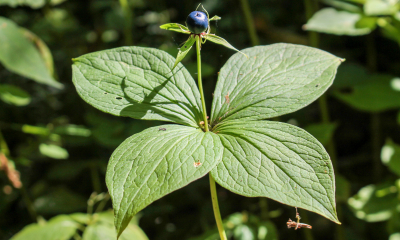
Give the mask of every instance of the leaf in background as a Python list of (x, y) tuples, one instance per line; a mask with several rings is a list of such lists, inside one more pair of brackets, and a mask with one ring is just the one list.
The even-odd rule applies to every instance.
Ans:
[(244, 120), (254, 120), (270, 118), (293, 112), (308, 105), (322, 95), (332, 83), (336, 74), (337, 68), (343, 60), (323, 51), (317, 49), (299, 45), (287, 44), (271, 44), (273, 45), (253, 47), (243, 50), (249, 57), (249, 59), (237, 53), (231, 57), (223, 67), (220, 72), (215, 92), (212, 106), (211, 121), (214, 125), (217, 122), (237, 119)]
[(276, 227), (272, 221), (267, 221), (269, 222), (264, 222), (259, 225), (261, 226), (258, 226), (258, 240), (278, 240), (278, 231), (276, 228)]
[(10, 71), (31, 79), (43, 84), (62, 89), (63, 85), (55, 81), (49, 72), (41, 55), (32, 42), (29, 41), (24, 35), (19, 27), (12, 21), (6, 18), (0, 17), (0, 62)]
[(25, 106), (29, 104), (31, 100), (30, 96), (27, 92), (16, 86), (7, 84), (0, 84), (0, 99), (5, 102), (12, 105), (19, 106)]
[(69, 124), (67, 125), (58, 126), (54, 129), (54, 133), (56, 134), (73, 136), (88, 137), (91, 135), (91, 130), (87, 128), (84, 126)]
[(43, 224), (31, 224), (22, 229), (21, 231), (11, 238), (11, 240), (68, 240), (72, 238), (75, 234), (77, 230), (80, 226), (67, 215), (60, 215), (53, 218), (49, 221)]
[(160, 28), (166, 30), (173, 31), (186, 34), (190, 34), (190, 33), (189, 29), (185, 26), (180, 24), (174, 23), (170, 23), (162, 25), (161, 24)]
[(327, 145), (332, 139), (334, 132), (336, 128), (337, 127), (335, 123), (331, 123), (323, 124), (325, 123), (322, 123), (318, 124), (313, 124), (309, 125), (303, 129), (305, 130), (315, 137), (316, 139), (324, 145)]
[(154, 201), (169, 193), (185, 186), (195, 180), (202, 177), (212, 169), (221, 161), (222, 153), (222, 147), (219, 139), (216, 134), (209, 132), (205, 133), (199, 129), (177, 125), (161, 125), (163, 126), (149, 128), (129, 138), (125, 141), (116, 149), (111, 157), (107, 168), (106, 183), (113, 202), (113, 208), (115, 212), (115, 224), (119, 236), (135, 214)]
[[(116, 240), (117, 236), (113, 222), (114, 217), (112, 212), (105, 212), (94, 215), (94, 223), (90, 224), (85, 230), (83, 234), (83, 240)], [(148, 240), (148, 239), (144, 232), (132, 221), (131, 221), (125, 230), (119, 238), (119, 240)]]
[(3, 5), (7, 5), (11, 7), (26, 6), (28, 6), (35, 9), (40, 8), (44, 6), (46, 2), (46, 0), (0, 0), (0, 6)]
[(363, 78), (359, 77), (363, 82), (355, 83), (354, 85), (350, 83), (347, 87), (335, 88), (333, 92), (334, 96), (352, 107), (362, 111), (371, 112), (380, 112), (400, 107), (400, 89), (395, 89), (391, 86), (399, 79), (392, 76), (384, 74), (371, 74), (367, 77)]
[(80, 96), (91, 105), (103, 111), (114, 115), (130, 117), (139, 119), (168, 121), (196, 127), (201, 120), (200, 108), (201, 109), (200, 95), (194, 80), (181, 63), (171, 72), (175, 59), (164, 51), (150, 48), (134, 47), (124, 47), (87, 54), (73, 60), (73, 81)]
[(400, 146), (394, 143), (393, 142), (392, 140), (388, 139), (387, 138), (386, 142), (381, 151), (381, 159), (384, 164), (394, 173), (400, 176)]
[(322, 2), (333, 7), (338, 8), (342, 10), (349, 11), (347, 12), (361, 13), (363, 12), (362, 8), (361, 8), (356, 5), (338, 0), (322, 0)]
[(67, 159), (69, 156), (68, 151), (65, 149), (59, 146), (51, 144), (45, 144), (43, 143), (39, 145), (39, 152), (45, 156), (56, 159)]
[(85, 210), (87, 205), (86, 199), (76, 193), (69, 190), (63, 187), (59, 187), (47, 194), (37, 198), (33, 204), (36, 210), (39, 214), (43, 214), (50, 215), (62, 213), (68, 213)]
[(388, 15), (393, 15), (399, 11), (399, 5), (397, 0), (366, 0), (365, 4), (364, 5), (364, 11), (367, 16)]
[(336, 175), (335, 182), (336, 180), (336, 201), (346, 203), (350, 196), (351, 190), (351, 185), (349, 181), (344, 177), (341, 175)]
[(400, 240), (400, 232), (398, 233), (394, 233), (389, 236), (389, 240)]
[(371, 28), (357, 28), (356, 26), (357, 22), (361, 19), (361, 14), (356, 13), (352, 13), (344, 11), (338, 11), (333, 8), (324, 8), (313, 15), (313, 16), (303, 27), (303, 29), (309, 31), (313, 31), (330, 34), (355, 36), (360, 35), (365, 35), (371, 32)]
[(221, 139), (224, 149), (222, 162), (215, 167), (211, 172), (216, 182), (228, 190), (241, 195), (251, 197), (267, 197), (290, 206), (302, 208), (319, 214), (334, 222), (339, 223), (336, 213), (335, 200), (335, 179), (332, 165), (329, 156), (322, 145), (306, 131), (292, 125), (278, 122), (266, 121), (231, 121), (220, 125), (215, 130)]
[(348, 199), (348, 203), (350, 207), (354, 212), (356, 217), (357, 217), (368, 222), (373, 222), (386, 221), (392, 216), (393, 212), (399, 204), (399, 200), (397, 199), (398, 191), (397, 187), (393, 184), (389, 183), (383, 183), (385, 184), (373, 185), (369, 185), (362, 188), (359, 191), (356, 195)]
[(189, 38), (179, 50), (178, 54), (175, 61), (174, 65), (172, 69), (174, 69), (177, 65), (179, 63), (183, 60), (192, 47), (195, 42), (196, 42), (195, 38), (191, 35)]

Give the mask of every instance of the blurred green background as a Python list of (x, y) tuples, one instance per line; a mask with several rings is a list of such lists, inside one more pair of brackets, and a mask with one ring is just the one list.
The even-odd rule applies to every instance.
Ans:
[[(108, 239), (112, 239), (112, 214), (106, 210), (112, 208), (107, 194), (91, 194), (106, 192), (105, 171), (110, 154), (126, 138), (144, 129), (162, 123), (117, 117), (103, 113), (87, 104), (78, 95), (71, 81), (71, 59), (90, 52), (130, 45), (151, 47), (164, 50), (175, 57), (179, 47), (186, 39), (187, 35), (161, 30), (159, 25), (171, 22), (183, 24), (188, 14), (197, 7), (199, 1), (157, 0), (0, 0), (0, 239), (9, 239), (28, 225), (38, 221), (37, 229), (64, 221), (58, 214), (76, 214), (67, 216), (82, 226), (68, 236), (73, 239)], [(322, 98), (298, 112), (280, 117), (279, 121), (288, 122), (306, 129), (324, 144), (332, 159), (336, 175), (338, 215), (343, 225), (337, 225), (314, 213), (300, 211), (302, 221), (312, 225), (313, 229), (287, 230), (286, 220), (295, 218), (295, 209), (271, 200), (243, 197), (218, 187), (218, 194), (221, 212), (229, 238), (237, 240), (286, 239), (333, 239), (337, 240), (400, 239), (400, 2), (395, 0), (206, 0), (201, 2), (211, 16), (218, 15), (223, 19), (212, 23), (211, 32), (223, 37), (238, 49), (281, 42), (314, 46), (346, 59), (340, 67), (334, 84)], [(208, 178), (205, 177), (155, 202), (143, 210), (132, 223), (132, 230), (124, 239), (147, 239), (137, 225), (142, 229), (149, 239), (160, 240), (176, 239), (211, 240), (218, 239), (210, 198)], [(206, 103), (209, 110), (219, 69), (236, 52), (212, 43), (207, 43), (202, 47), (203, 75)], [(13, 239), (62, 239), (55, 237), (31, 237), (40, 230), (26, 229)], [(196, 77), (196, 55), (191, 51), (182, 63)], [(83, 214), (99, 209), (97, 225), (92, 225), (91, 214)], [(59, 218), (45, 224), (45, 220)]]

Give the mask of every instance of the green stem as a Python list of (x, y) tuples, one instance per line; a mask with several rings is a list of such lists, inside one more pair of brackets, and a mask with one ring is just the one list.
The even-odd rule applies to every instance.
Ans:
[[(309, 221), (308, 213), (305, 210), (299, 209), (299, 213), (301, 217), (302, 221), (303, 222), (308, 223)], [(311, 231), (303, 231), (304, 237), (307, 240), (312, 240), (314, 239)]]
[[(213, 208), (214, 214), (216, 221), (218, 229), (218, 230), (221, 240), (227, 240), (223, 225), (219, 208), (215, 181), (211, 175), (212, 174), (209, 174), (210, 182), (210, 188)], [(196, 38), (196, 48), (197, 56), (198, 78), (198, 84), (201, 97), (202, 106), (203, 112), (204, 124), (205, 128), (205, 132), (209, 132), (205, 103), (203, 89), (201, 75), (201, 53), (200, 55), (201, 40), (199, 35), (197, 35)]]
[(243, 11), (248, 30), (252, 45), (254, 46), (259, 45), (259, 40), (255, 27), (252, 14), (251, 11), (248, 1), (249, 0), (241, 0), (242, 9)]
[(30, 199), (29, 195), (24, 185), (22, 185), (20, 189), (22, 197), (23, 197), (25, 204), (30, 215), (33, 221), (36, 222), (38, 221), (38, 215), (31, 200)]
[(94, 191), (98, 193), (98, 194), (102, 192), (101, 185), (101, 183), (98, 171), (95, 164), (93, 163), (90, 167), (92, 183)]
[(202, 82), (201, 71), (201, 56), (200, 52), (201, 44), (201, 40), (199, 36), (200, 35), (196, 35), (196, 44), (197, 60), (198, 78), (198, 85), (201, 97), (201, 98), (203, 113), (204, 124), (205, 128), (205, 132), (209, 132), (207, 117), (205, 102), (204, 98)]
[[(306, 15), (307, 20), (311, 18), (313, 15), (318, 9), (319, 8), (318, 3), (316, 0), (304, 0), (305, 5), (305, 9)], [(309, 38), (309, 45), (313, 47), (318, 47), (319, 43), (319, 34), (316, 32), (310, 31), (308, 32)]]
[(269, 217), (268, 202), (267, 198), (260, 198), (259, 207), (260, 205), (261, 215), (261, 219), (264, 221), (268, 221), (269, 219)]
[(215, 219), (217, 224), (218, 230), (221, 240), (227, 240), (226, 234), (224, 230), (223, 224), (219, 208), (215, 181), (211, 175), (212, 174), (209, 174), (210, 186), (211, 195), (213, 208), (214, 212)]
[(121, 6), (123, 10), (124, 14), (125, 21), (124, 26), (124, 30), (125, 44), (129, 46), (133, 45), (132, 25), (132, 21), (133, 15), (132, 11), (127, 0), (119, 0)]

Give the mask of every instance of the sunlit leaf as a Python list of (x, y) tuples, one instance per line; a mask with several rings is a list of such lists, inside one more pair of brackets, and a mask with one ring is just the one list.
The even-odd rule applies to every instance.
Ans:
[(211, 112), (211, 121), (213, 125), (222, 122), (236, 119), (247, 120), (254, 120), (271, 118), (293, 112), (306, 106), (323, 94), (332, 83), (338, 67), (343, 60), (326, 52), (317, 49), (299, 45), (287, 44), (274, 44), (266, 46), (258, 46), (243, 50), (250, 58), (245, 57), (241, 54), (237, 53), (230, 58), (220, 71), (216, 88), (214, 92), (214, 97)]
[(122, 47), (88, 54), (73, 60), (73, 81), (78, 92), (83, 99), (93, 106), (105, 112), (119, 116), (125, 116), (139, 119), (169, 121), (196, 127), (201, 120), (201, 104), (199, 91), (193, 79), (187, 70), (180, 64), (171, 72), (175, 59), (164, 51), (150, 48), (134, 47)]
[(149, 128), (129, 138), (125, 141), (116, 149), (111, 157), (107, 168), (106, 181), (113, 203), (113, 208), (115, 212), (115, 224), (118, 234), (121, 234), (134, 215), (149, 204), (169, 193), (185, 186), (195, 180), (202, 177), (212, 169), (221, 161), (222, 153), (222, 147), (219, 139), (216, 134), (209, 132), (205, 133), (199, 129), (178, 125), (161, 125), (163, 126)]
[(322, 2), (333, 7), (350, 12), (358, 13), (362, 13), (362, 8), (361, 8), (356, 5), (346, 2), (338, 0), (322, 0)]
[(50, 74), (41, 55), (32, 42), (30, 42), (15, 23), (5, 18), (0, 17), (0, 62), (10, 71), (44, 84), (58, 88), (62, 88), (62, 84), (55, 81)]
[(49, 221), (43, 224), (31, 224), (22, 229), (21, 231), (11, 238), (11, 240), (67, 240), (71, 239), (76, 232), (79, 227), (79, 224), (72, 220), (69, 216), (65, 215), (60, 215), (53, 218)]
[(214, 130), (221, 139), (224, 149), (222, 162), (215, 167), (211, 173), (215, 180), (223, 187), (237, 194), (250, 197), (267, 197), (290, 206), (302, 208), (319, 214), (339, 224), (336, 213), (335, 200), (335, 179), (332, 165), (329, 156), (323, 147), (318, 141), (305, 131), (292, 125), (273, 121), (230, 121), (219, 125)]
[(349, 205), (354, 212), (355, 216), (368, 222), (374, 222), (385, 221), (389, 219), (392, 215), (396, 207), (399, 203), (399, 200), (397, 199), (398, 191), (397, 187), (394, 184), (386, 183), (385, 184), (373, 185), (369, 185), (361, 188), (357, 194), (349, 199), (348, 202)]
[(28, 6), (35, 9), (38, 8), (40, 8), (44, 6), (46, 2), (46, 0), (0, 0), (0, 6), (3, 5), (7, 5), (11, 7), (26, 6)]
[(19, 106), (25, 106), (29, 104), (31, 100), (30, 96), (27, 92), (16, 86), (7, 84), (0, 84), (0, 99), (5, 102), (12, 105)]
[(381, 151), (381, 159), (384, 164), (394, 173), (400, 176), (400, 146), (394, 143), (393, 142), (392, 140), (388, 139), (383, 147)]
[(160, 28), (166, 30), (173, 31), (186, 34), (190, 34), (190, 33), (189, 29), (185, 26), (180, 24), (174, 23), (170, 23), (162, 25), (161, 24)]
[(245, 56), (247, 57), (248, 56), (244, 53), (240, 51), (234, 47), (228, 42), (224, 39), (220, 37), (213, 34), (208, 34), (206, 37), (206, 39), (217, 44), (223, 45), (224, 46), (228, 48), (236, 51), (241, 53)]
[(366, 0), (365, 4), (364, 5), (364, 10), (365, 14), (370, 16), (383, 15), (392, 15), (398, 12), (399, 10), (399, 6), (398, 1), (394, 0)]
[(40, 153), (48, 157), (56, 159), (67, 159), (69, 156), (68, 151), (65, 149), (59, 146), (51, 144), (46, 144), (42, 143), (39, 147)]
[(303, 27), (304, 30), (310, 31), (314, 31), (324, 33), (340, 35), (348, 35), (352, 36), (369, 34), (372, 30), (369, 28), (357, 28), (356, 26), (357, 22), (362, 18), (361, 14), (356, 13), (352, 13), (344, 11), (338, 11), (333, 8), (325, 8), (314, 14), (314, 15)]
[(213, 17), (208, 20), (210, 21), (214, 21), (221, 20), (221, 17), (220, 17), (216, 15), (214, 16)]
[[(112, 212), (106, 212), (102, 213), (96, 214), (93, 217), (94, 221), (85, 229), (82, 240), (116, 240), (117, 236), (113, 222), (114, 217)], [(123, 232), (119, 238), (119, 240), (148, 240), (148, 239), (144, 232), (132, 221), (128, 225), (124, 232)]]

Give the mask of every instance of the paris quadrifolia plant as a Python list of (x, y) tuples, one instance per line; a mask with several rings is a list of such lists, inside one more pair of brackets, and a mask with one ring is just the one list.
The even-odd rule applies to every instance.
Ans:
[[(189, 34), (189, 38), (180, 49), (176, 59), (167, 53), (157, 49), (131, 46), (101, 51), (84, 55), (73, 60), (73, 81), (80, 96), (88, 103), (100, 110), (110, 114), (138, 119), (163, 121), (173, 123), (147, 129), (128, 138), (115, 150), (110, 159), (106, 175), (106, 183), (112, 200), (118, 236), (122, 233), (134, 215), (156, 200), (208, 174), (214, 213), (221, 239), (226, 239), (218, 206), (215, 182), (234, 193), (250, 197), (266, 197), (290, 206), (301, 208), (317, 213), (336, 223), (340, 223), (336, 214), (334, 173), (330, 158), (323, 146), (312, 136), (301, 128), (286, 123), (265, 120), (296, 111), (310, 104), (323, 94), (332, 83), (342, 59), (323, 51), (309, 47), (283, 43), (247, 48), (233, 55), (220, 70), (209, 117), (207, 113), (203, 93), (201, 71), (201, 50), (207, 51), (207, 45), (200, 46), (207, 40), (237, 50), (225, 40), (210, 33), (209, 22), (220, 18), (216, 16), (210, 19), (207, 13), (195, 11), (188, 15), (186, 26), (175, 23), (161, 25), (162, 29)], [(196, 42), (198, 87), (190, 74), (180, 62)]]

